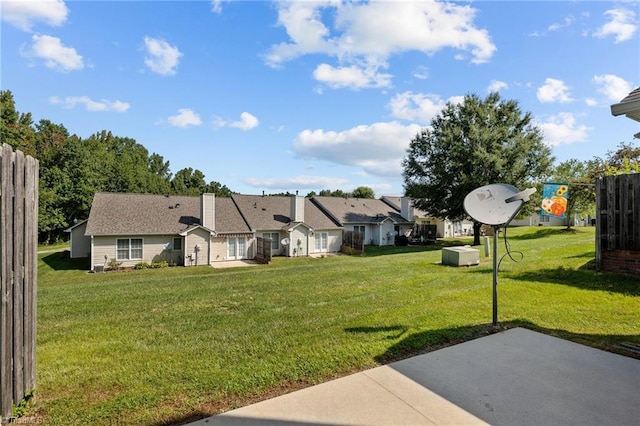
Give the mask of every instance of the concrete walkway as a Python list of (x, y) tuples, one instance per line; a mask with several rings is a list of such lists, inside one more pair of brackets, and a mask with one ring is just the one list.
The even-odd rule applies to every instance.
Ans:
[(267, 425), (475, 425), (482, 424), (548, 426), (576, 425), (619, 426), (640, 424), (640, 360), (621, 356), (521, 328), (516, 328), (355, 374), (195, 422), (191, 426), (230, 425), (262, 426)]

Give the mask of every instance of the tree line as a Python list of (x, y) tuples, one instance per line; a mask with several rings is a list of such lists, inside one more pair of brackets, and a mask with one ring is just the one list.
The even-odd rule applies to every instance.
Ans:
[[(422, 129), (412, 140), (403, 161), (404, 194), (416, 200), (416, 206), (434, 217), (460, 219), (467, 217), (462, 204), (465, 195), (477, 187), (493, 183), (508, 183), (520, 188), (535, 186), (540, 190), (522, 212), (527, 215), (538, 210), (542, 183), (546, 181), (567, 182), (572, 185), (566, 216), (591, 214), (595, 213), (595, 178), (606, 175), (640, 172), (640, 148), (621, 141), (616, 151), (608, 151), (605, 158), (595, 157), (589, 161), (568, 160), (555, 165), (550, 148), (544, 144), (542, 132), (533, 123), (531, 112), (523, 113), (516, 101), (501, 99), (498, 93), (491, 93), (484, 99), (468, 94), (460, 104), (448, 103), (426, 128)], [(173, 174), (170, 169), (170, 163), (157, 153), (151, 153), (132, 138), (115, 136), (105, 129), (86, 138), (70, 134), (64, 126), (43, 118), (35, 124), (31, 114), (16, 111), (13, 93), (0, 90), (0, 141), (38, 159), (40, 166), (39, 199), (39, 238), (41, 242), (52, 242), (64, 236), (64, 229), (87, 218), (95, 192), (118, 192), (185, 195), (195, 196), (207, 192), (224, 198), (235, 193), (225, 185), (215, 181), (206, 182), (204, 174), (199, 169), (184, 168)], [(325, 196), (375, 198), (374, 190), (361, 185), (353, 191), (331, 190), (311, 191), (307, 196)], [(288, 192), (271, 195), (292, 195)]]
[(51, 242), (63, 237), (64, 230), (78, 221), (88, 217), (93, 197), (96, 192), (120, 192), (181, 195), (198, 195), (205, 192), (214, 193), (218, 196), (229, 196), (233, 193), (228, 187), (216, 181), (206, 183), (204, 174), (199, 169), (185, 168), (171, 174), (170, 163), (157, 153), (151, 153), (142, 145), (131, 138), (115, 136), (111, 132), (103, 130), (85, 138), (70, 134), (64, 125), (54, 123), (46, 118), (34, 123), (31, 113), (21, 113), (16, 110), (13, 95), (10, 91), (0, 91), (0, 140), (39, 160), (40, 171), (39, 186), (39, 238), (41, 242)]
[[(229, 197), (235, 192), (218, 181), (206, 182), (204, 172), (188, 167), (172, 173), (170, 169), (170, 163), (157, 153), (150, 153), (143, 145), (128, 137), (115, 136), (109, 131), (104, 130), (83, 138), (69, 132), (63, 124), (56, 124), (44, 118), (35, 123), (30, 112), (23, 113), (16, 110), (14, 98), (11, 91), (0, 91), (0, 141), (38, 159), (40, 168), (39, 189), (39, 216), (38, 225), (40, 242), (49, 243), (65, 237), (64, 230), (88, 216), (94, 194), (98, 192), (117, 192), (198, 196), (203, 193), (213, 193), (220, 197)], [(360, 187), (350, 193), (340, 191), (322, 190), (318, 195), (349, 196), (364, 198), (374, 198), (373, 189), (366, 187)], [(312, 191), (308, 196), (317, 195)]]

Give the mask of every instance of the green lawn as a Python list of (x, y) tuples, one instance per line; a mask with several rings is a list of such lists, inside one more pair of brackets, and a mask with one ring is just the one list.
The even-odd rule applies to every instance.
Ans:
[[(67, 260), (59, 253), (40, 254), (38, 317), (38, 373), (37, 398), (30, 413), (56, 425), (171, 424), (193, 420), (359, 370), (486, 334), (492, 319), (492, 262), (481, 253), (481, 266), (467, 268), (440, 266), (440, 245), (416, 247), (368, 248), (363, 256), (333, 256), (322, 258), (275, 258), (271, 265), (228, 269), (200, 267), (90, 274), (82, 270), (85, 262)], [(640, 285), (637, 278), (601, 274), (594, 271), (594, 228), (579, 228), (569, 232), (559, 228), (510, 228), (507, 235), (511, 250), (525, 256), (517, 263), (505, 258), (499, 272), (499, 320), (504, 327), (522, 326), (614, 351), (619, 341), (640, 345)], [(471, 243), (465, 240), (445, 242), (449, 244)]]

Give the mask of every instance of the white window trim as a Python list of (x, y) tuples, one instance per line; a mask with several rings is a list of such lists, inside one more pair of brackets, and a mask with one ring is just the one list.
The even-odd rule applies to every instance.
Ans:
[[(280, 234), (277, 232), (265, 232), (261, 235), (265, 238), (271, 239), (272, 241), (271, 249), (274, 250), (280, 250)], [(274, 247), (273, 241), (275, 241), (275, 243), (276, 247)], [(277, 238), (272, 238), (275, 236)]]
[[(121, 261), (142, 260), (144, 257), (144, 238), (134, 237), (132, 238), (116, 238), (116, 260)], [(133, 258), (131, 252), (132, 254), (132, 243), (131, 245), (132, 240), (141, 240), (141, 257), (137, 258)], [(118, 241), (125, 240), (128, 242), (128, 253), (127, 258), (123, 258), (119, 257)]]

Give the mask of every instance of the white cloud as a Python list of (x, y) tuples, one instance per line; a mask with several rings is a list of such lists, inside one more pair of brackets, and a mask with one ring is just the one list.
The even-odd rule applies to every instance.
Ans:
[(54, 37), (47, 35), (33, 35), (31, 48), (28, 52), (23, 52), (23, 56), (42, 59), (46, 67), (56, 70), (64, 72), (79, 70), (83, 69), (84, 65), (82, 56), (78, 54), (74, 48), (70, 47), (64, 46), (59, 38)]
[(598, 103), (596, 99), (592, 98), (586, 98), (585, 101), (586, 105), (590, 107), (593, 107), (598, 105)]
[(343, 87), (355, 89), (367, 88), (390, 87), (391, 83), (391, 75), (378, 73), (377, 68), (369, 67), (362, 69), (357, 66), (340, 67), (336, 67), (323, 63), (318, 66), (314, 72), (313, 75), (316, 80), (333, 88), (343, 88)]
[(19, 1), (3, 1), (0, 6), (2, 12), (0, 13), (2, 20), (7, 22), (24, 31), (31, 31), (32, 27), (39, 21), (51, 26), (60, 26), (67, 20), (68, 10), (63, 0), (47, 0), (31, 1), (27, 0)]
[(492, 80), (487, 89), (487, 92), (498, 92), (503, 89), (508, 89), (509, 85), (505, 82), (497, 80)]
[(258, 126), (259, 122), (258, 118), (251, 114), (247, 112), (243, 112), (240, 116), (240, 121), (236, 121), (229, 124), (230, 127), (238, 128), (245, 131), (250, 130)]
[(404, 125), (397, 122), (381, 122), (370, 125), (361, 125), (341, 132), (318, 130), (305, 130), (299, 133), (294, 141), (293, 149), (298, 156), (302, 158), (328, 161), (333, 163), (361, 168), (369, 174), (388, 177), (397, 177), (401, 175), (401, 162), (405, 155), (410, 142), (420, 130), (420, 126), (416, 124)]
[(575, 117), (572, 113), (559, 113), (558, 115), (550, 117), (548, 121), (537, 124), (543, 132), (545, 142), (551, 146), (556, 146), (564, 144), (569, 144), (586, 141), (590, 128), (585, 125), (578, 124)]
[(547, 30), (551, 32), (556, 31), (563, 28), (568, 27), (574, 23), (576, 19), (572, 16), (567, 16), (569, 17), (565, 17), (564, 21), (561, 23), (554, 23), (549, 26)]
[(632, 90), (632, 85), (620, 77), (610, 74), (603, 75), (597, 75), (593, 77), (592, 82), (598, 86), (597, 91), (606, 96), (607, 101), (618, 102), (627, 96)]
[(413, 74), (414, 77), (418, 79), (423, 80), (427, 79), (429, 76), (429, 68), (425, 66), (419, 66), (415, 72)]
[(395, 118), (416, 122), (424, 124), (430, 123), (433, 118), (445, 107), (446, 102), (436, 95), (430, 94), (415, 93), (408, 91), (395, 95), (390, 101), (388, 106), (391, 110), (391, 114)]
[(268, 188), (274, 190), (282, 190), (287, 191), (293, 189), (308, 189), (313, 190), (318, 189), (339, 188), (347, 183), (347, 179), (343, 178), (335, 178), (320, 176), (306, 176), (301, 176), (286, 177), (272, 178), (248, 178), (244, 180), (245, 183), (253, 187), (260, 188)]
[[(286, 29), (290, 41), (272, 45), (265, 57), (266, 64), (277, 67), (297, 57), (310, 54), (323, 54), (337, 59), (338, 65), (331, 68), (324, 63), (320, 71), (333, 71), (327, 79), (337, 87), (346, 87), (350, 76), (354, 85), (361, 84), (362, 75), (355, 79), (353, 64), (357, 64), (360, 70), (376, 70), (387, 63), (389, 56), (408, 51), (418, 51), (430, 55), (447, 48), (462, 52), (474, 63), (488, 62), (496, 50), (486, 30), (477, 28), (473, 23), (476, 11), (471, 6), (436, 2), (346, 2), (331, 0), (314, 2), (278, 2), (278, 24)], [(347, 70), (349, 75), (341, 78), (337, 75), (337, 70)], [(387, 87), (375, 78), (378, 84), (370, 87)], [(384, 76), (383, 83), (391, 77)], [(334, 17), (330, 23), (328, 16)]]
[(56, 105), (61, 105), (65, 108), (72, 109), (77, 105), (83, 105), (87, 111), (94, 112), (112, 111), (113, 112), (126, 112), (130, 107), (130, 103), (119, 101), (120, 100), (113, 101), (105, 100), (95, 101), (86, 96), (66, 97), (62, 99), (56, 96), (49, 97), (49, 103)]
[(211, 0), (211, 11), (217, 14), (221, 14), (222, 12), (222, 4), (227, 1), (231, 1), (229, 0)]
[(569, 93), (569, 89), (562, 80), (547, 78), (544, 85), (538, 88), (537, 93), (537, 97), (540, 102), (547, 103), (557, 102), (562, 103), (567, 103), (573, 101)]
[(202, 122), (200, 118), (193, 110), (185, 108), (186, 109), (178, 109), (178, 115), (168, 117), (168, 122), (173, 126), (179, 127), (198, 126), (202, 124)]
[(627, 9), (612, 9), (605, 12), (610, 20), (596, 31), (593, 35), (599, 38), (605, 38), (609, 36), (615, 36), (615, 43), (623, 42), (632, 39), (638, 28), (638, 26), (635, 22), (636, 13)]
[(180, 59), (183, 55), (177, 47), (171, 45), (164, 40), (145, 36), (144, 41), (147, 55), (145, 58), (145, 64), (154, 72), (163, 75), (174, 75)]

